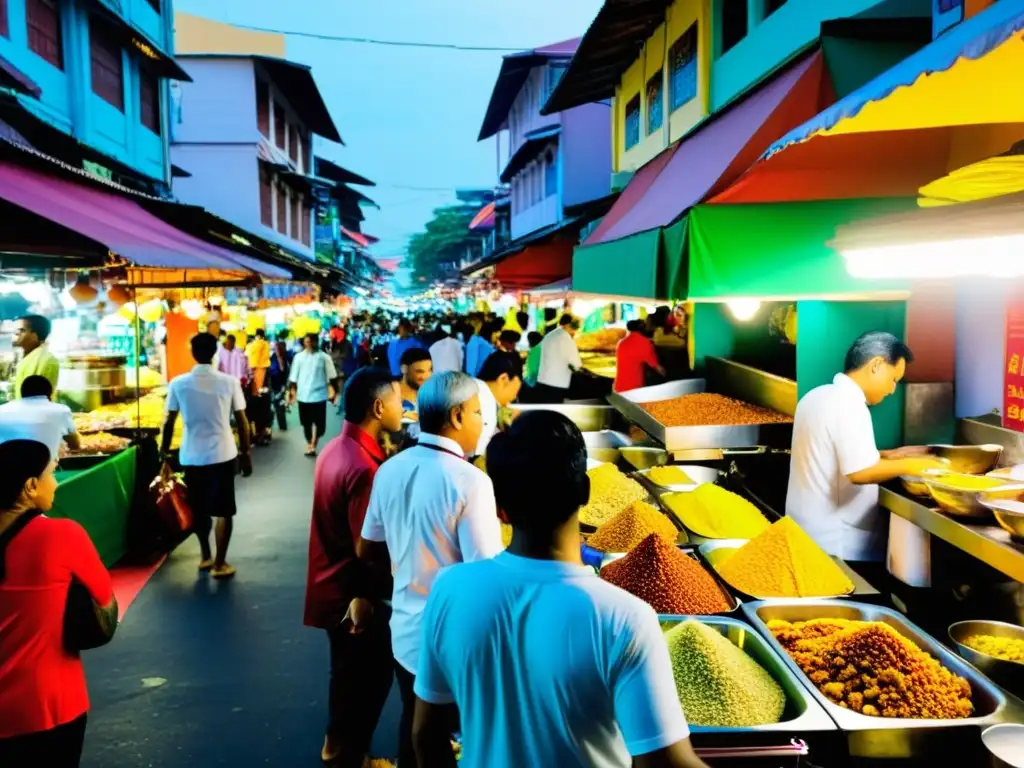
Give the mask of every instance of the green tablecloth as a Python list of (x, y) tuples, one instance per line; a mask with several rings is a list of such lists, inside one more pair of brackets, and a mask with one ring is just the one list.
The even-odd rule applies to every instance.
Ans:
[(56, 476), (59, 483), (53, 508), (47, 515), (52, 517), (73, 519), (84, 527), (97, 549), (104, 564), (109, 567), (123, 557), (127, 549), (127, 526), (135, 485), (137, 448), (133, 446), (97, 465), (86, 470), (58, 472)]

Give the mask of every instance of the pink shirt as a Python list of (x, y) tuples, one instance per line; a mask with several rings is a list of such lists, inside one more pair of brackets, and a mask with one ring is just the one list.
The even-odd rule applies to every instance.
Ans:
[(247, 380), (250, 376), (250, 370), (248, 360), (244, 352), (236, 346), (233, 350), (229, 350), (225, 347), (221, 346), (218, 351), (218, 371), (224, 373), (240, 380)]

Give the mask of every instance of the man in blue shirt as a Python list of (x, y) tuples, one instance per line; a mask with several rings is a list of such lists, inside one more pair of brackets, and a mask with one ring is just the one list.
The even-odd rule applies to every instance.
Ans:
[(492, 342), (493, 335), (501, 329), (501, 321), (495, 321), (485, 320), (481, 326), (479, 332), (468, 341), (465, 353), (465, 361), (466, 371), (470, 376), (477, 377), (485, 361), (496, 349)]
[(319, 349), (317, 334), (308, 334), (303, 339), (303, 348), (293, 359), (289, 376), (289, 402), (298, 401), (299, 416), (307, 442), (306, 456), (315, 457), (318, 442), (326, 430), (326, 408), (328, 399), (333, 402), (336, 395), (338, 374), (330, 355)]
[(403, 354), (410, 349), (425, 349), (422, 343), (414, 337), (414, 330), (412, 322), (406, 318), (401, 318), (398, 324), (398, 337), (393, 339), (388, 344), (387, 351), (388, 363), (393, 376), (401, 376), (401, 362)]

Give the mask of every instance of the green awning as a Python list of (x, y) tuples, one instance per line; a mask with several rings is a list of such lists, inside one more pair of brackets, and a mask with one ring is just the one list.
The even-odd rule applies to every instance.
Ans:
[(647, 230), (621, 239), (599, 244), (578, 247), (574, 250), (573, 261), (572, 288), (574, 292), (649, 299), (681, 299), (685, 297), (686, 277), (684, 256), (686, 243), (687, 223), (685, 218), (668, 228)]
[(849, 276), (842, 256), (826, 244), (835, 236), (837, 226), (856, 220), (913, 208), (917, 202), (910, 199), (861, 200), (863, 199), (736, 205), (700, 205), (690, 210), (687, 244), (688, 280), (687, 299), (702, 301), (747, 298), (783, 300), (803, 298), (878, 298), (906, 292), (910, 284), (904, 280), (865, 280)]

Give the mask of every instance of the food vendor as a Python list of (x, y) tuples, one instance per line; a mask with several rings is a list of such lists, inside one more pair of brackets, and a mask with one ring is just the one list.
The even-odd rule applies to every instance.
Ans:
[(29, 376), (40, 375), (47, 379), (55, 392), (57, 388), (59, 376), (59, 361), (49, 350), (46, 344), (51, 328), (50, 320), (39, 315), (28, 315), (20, 319), (15, 330), (13, 344), (23, 350), (23, 357), (16, 369), (13, 390), (15, 398), (19, 398), (23, 383)]
[(549, 333), (540, 344), (541, 355), (537, 381), (536, 394), (540, 402), (553, 403), (563, 403), (569, 393), (573, 373), (582, 368), (582, 361), (574, 338), (579, 329), (579, 321), (569, 314), (564, 314), (559, 321), (559, 328)]
[(664, 378), (666, 374), (665, 368), (659, 362), (654, 344), (645, 333), (646, 325), (644, 320), (635, 319), (627, 322), (627, 335), (619, 341), (616, 347), (616, 374), (613, 387), (615, 392), (627, 391), (645, 386), (648, 369), (655, 371)]
[(880, 561), (884, 555), (884, 529), (878, 505), (878, 484), (906, 475), (920, 475), (928, 469), (942, 467), (940, 460), (926, 456), (927, 448), (911, 447), (881, 452), (877, 449), (869, 406), (876, 406), (895, 391), (913, 357), (909, 348), (892, 334), (876, 331), (858, 337), (846, 354), (844, 372), (837, 374), (832, 383), (817, 387), (805, 395), (797, 406), (793, 427), (792, 458), (785, 511), (828, 553), (848, 561)]
[(53, 388), (48, 379), (38, 374), (26, 377), (18, 393), (20, 397), (0, 406), (0, 443), (17, 439), (30, 439), (44, 444), (49, 448), (52, 459), (57, 460), (61, 441), (65, 442), (71, 450), (78, 450), (82, 443), (76, 428), (71, 410), (66, 406), (52, 402)]

